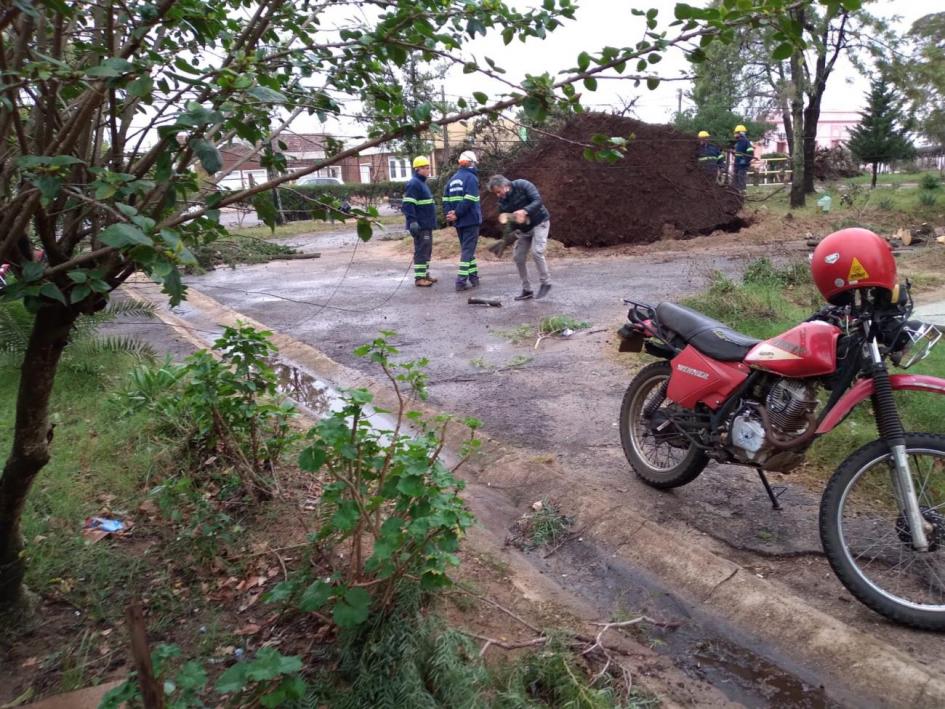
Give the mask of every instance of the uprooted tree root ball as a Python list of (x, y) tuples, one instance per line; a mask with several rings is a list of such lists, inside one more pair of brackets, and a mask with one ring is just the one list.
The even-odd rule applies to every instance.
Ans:
[[(508, 179), (526, 178), (537, 186), (551, 214), (551, 238), (570, 246), (605, 246), (626, 243), (646, 243), (669, 237), (682, 237), (710, 233), (717, 230), (735, 231), (744, 224), (738, 213), (742, 205), (742, 196), (728, 187), (719, 185), (697, 163), (697, 139), (664, 125), (654, 125), (623, 117), (597, 113), (587, 113), (576, 116), (551, 134), (537, 140), (534, 148), (516, 156), (514, 160), (500, 169)], [(623, 158), (612, 164), (588, 161), (582, 153), (595, 135), (628, 137), (627, 151)], [(498, 222), (497, 200), (483, 188), (483, 235), (499, 237), (503, 231)], [(484, 174), (480, 176), (484, 185), (490, 175)]]

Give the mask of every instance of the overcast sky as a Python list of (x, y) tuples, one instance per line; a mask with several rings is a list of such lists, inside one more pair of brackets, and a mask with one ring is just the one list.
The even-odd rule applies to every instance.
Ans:
[[(575, 65), (577, 55), (582, 51), (593, 51), (608, 45), (618, 47), (631, 46), (642, 38), (645, 25), (640, 17), (631, 15), (631, 8), (657, 8), (660, 29), (672, 22), (676, 0), (577, 0), (578, 8), (575, 20), (549, 34), (547, 40), (522, 43), (516, 40), (506, 47), (498, 35), (477, 39), (465, 48), (466, 54), (480, 60), (487, 55), (507, 71), (509, 79), (520, 80), (527, 73), (537, 74), (547, 71), (554, 73)], [(678, 105), (678, 90), (690, 88), (687, 82), (663, 82), (654, 92), (625, 80), (600, 80), (596, 92), (583, 91), (584, 106), (605, 110), (637, 95), (636, 116), (650, 122), (668, 122)], [(869, 84), (846, 60), (840, 60), (829, 81), (822, 110), (860, 110)], [(904, 33), (918, 17), (944, 9), (941, 0), (880, 0), (868, 6), (871, 12), (888, 20), (892, 26)], [(464, 75), (459, 70), (450, 72), (445, 83), (448, 98), (470, 97), (473, 91), (480, 90), (496, 96), (505, 90), (502, 84), (476, 74)], [(681, 52), (670, 52), (657, 66), (662, 76), (681, 76), (690, 69)], [(327, 128), (344, 136), (361, 132), (348, 125), (331, 123)], [(320, 125), (295, 125), (295, 130), (320, 130)], [(540, 5), (540, 0), (521, 0), (515, 6)]]

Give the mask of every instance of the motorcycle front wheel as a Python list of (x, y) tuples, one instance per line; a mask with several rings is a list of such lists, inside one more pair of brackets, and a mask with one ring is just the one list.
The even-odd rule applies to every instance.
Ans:
[(693, 481), (707, 465), (707, 458), (703, 451), (675, 430), (664, 410), (669, 403), (666, 399), (666, 388), (671, 372), (670, 362), (661, 361), (647, 365), (632, 380), (623, 398), (620, 416), (620, 435), (626, 458), (639, 477), (650, 486), (661, 489), (678, 487)]
[(893, 459), (886, 442), (876, 440), (858, 449), (841, 464), (831, 478), (822, 499), (820, 511), (820, 535), (828, 561), (841, 582), (860, 601), (875, 611), (898, 623), (929, 630), (945, 630), (945, 436), (925, 433), (905, 433), (909, 463), (929, 545), (928, 551), (920, 552), (912, 547), (910, 530), (896, 493)]

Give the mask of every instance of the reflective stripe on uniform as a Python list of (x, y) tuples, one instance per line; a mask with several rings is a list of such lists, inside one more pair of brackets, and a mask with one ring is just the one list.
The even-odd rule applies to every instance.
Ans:
[(465, 195), (461, 198), (468, 200), (476, 202), (480, 202), (480, 198), (477, 196), (469, 195)]
[(418, 199), (410, 197), (403, 197), (402, 202), (415, 204), (418, 205), (422, 205), (435, 204), (433, 199)]

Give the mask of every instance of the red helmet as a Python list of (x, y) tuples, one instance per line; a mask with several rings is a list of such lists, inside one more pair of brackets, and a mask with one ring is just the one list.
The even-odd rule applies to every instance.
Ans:
[(882, 287), (892, 292), (898, 283), (896, 262), (889, 244), (873, 232), (862, 228), (847, 228), (828, 235), (816, 247), (812, 255), (811, 268), (814, 282), (821, 294), (831, 303), (839, 295), (861, 288)]

